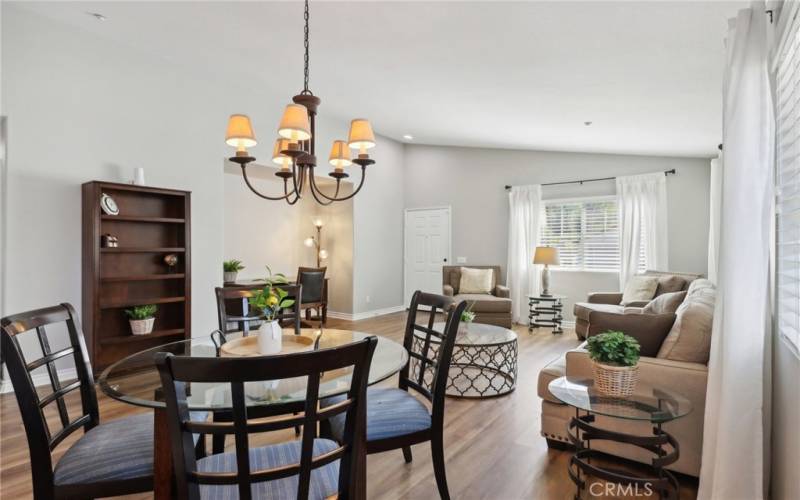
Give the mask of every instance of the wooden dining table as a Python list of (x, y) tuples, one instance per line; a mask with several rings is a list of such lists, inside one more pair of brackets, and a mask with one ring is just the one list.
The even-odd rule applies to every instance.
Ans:
[[(155, 353), (170, 352), (179, 356), (206, 357), (218, 357), (220, 353), (219, 342), (209, 335), (166, 344), (139, 352), (125, 358), (108, 367), (99, 377), (98, 385), (105, 394), (124, 403), (154, 409), (154, 497), (160, 500), (173, 499), (173, 485), (174, 475), (171, 444), (168, 428), (165, 402), (161, 396), (161, 384), (157, 368), (154, 363)], [(338, 329), (302, 329), (300, 335), (319, 338), (318, 344), (310, 343), (308, 349), (337, 347), (371, 336), (377, 337), (378, 341), (371, 365), (368, 381), (370, 385), (383, 381), (400, 371), (408, 361), (408, 353), (402, 345), (388, 338), (364, 332)], [(248, 406), (253, 407), (304, 400), (306, 393), (306, 377), (250, 383), (246, 387)], [(232, 412), (230, 383), (193, 383), (191, 393), (187, 399), (190, 412)], [(343, 394), (349, 389), (351, 372), (344, 370), (323, 377), (319, 389), (320, 399)], [(359, 457), (362, 473), (356, 487), (356, 496), (364, 499), (366, 494), (366, 457)], [(229, 342), (241, 337), (241, 333), (235, 332), (224, 335)]]

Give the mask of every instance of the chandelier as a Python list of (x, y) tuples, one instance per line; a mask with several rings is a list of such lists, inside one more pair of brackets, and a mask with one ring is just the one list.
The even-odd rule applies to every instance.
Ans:
[[(247, 165), (256, 159), (246, 150), (257, 144), (249, 116), (241, 114), (230, 115), (225, 140), (227, 144), (236, 148), (236, 154), (228, 160), (240, 165), (244, 181), (249, 189), (262, 198), (269, 200), (284, 200), (292, 206), (302, 198), (307, 181), (310, 193), (318, 204), (328, 205), (335, 201), (343, 201), (354, 197), (363, 187), (367, 166), (375, 163), (366, 151), (376, 145), (373, 131), (368, 120), (361, 118), (352, 120), (347, 141), (334, 140), (329, 157), (329, 162), (334, 168), (328, 175), (336, 181), (334, 193), (327, 194), (320, 189), (315, 180), (314, 170), (317, 165), (315, 142), (315, 119), (321, 100), (309, 90), (309, 0), (305, 0), (304, 23), (304, 89), (292, 98), (293, 103), (287, 105), (278, 127), (278, 135), (273, 148), (272, 161), (281, 167), (274, 174), (283, 180), (283, 195), (268, 196), (255, 189), (247, 175)], [(341, 181), (349, 176), (343, 169), (354, 164), (361, 166), (361, 178), (357, 186), (350, 194), (339, 196)], [(351, 158), (350, 148), (358, 149), (357, 158)]]

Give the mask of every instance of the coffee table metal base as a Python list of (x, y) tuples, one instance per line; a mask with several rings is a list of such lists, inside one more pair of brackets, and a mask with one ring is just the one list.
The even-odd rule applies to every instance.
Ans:
[[(607, 482), (632, 488), (637, 494), (647, 494), (658, 493), (661, 498), (678, 499), (679, 484), (675, 476), (664, 467), (677, 461), (679, 457), (679, 444), (673, 436), (663, 430), (660, 423), (654, 426), (652, 436), (633, 435), (602, 429), (592, 425), (595, 416), (589, 413), (582, 415), (576, 409), (576, 416), (571, 419), (568, 428), (568, 434), (576, 450), (570, 461), (568, 472), (577, 489), (574, 499), (580, 500), (582, 493), (587, 487), (586, 477), (590, 476)], [(592, 462), (592, 459), (615, 457), (611, 455), (591, 448), (591, 442), (602, 440), (625, 444), (641, 448), (653, 453), (652, 465), (645, 465), (645, 473), (634, 475), (630, 472), (614, 469)]]

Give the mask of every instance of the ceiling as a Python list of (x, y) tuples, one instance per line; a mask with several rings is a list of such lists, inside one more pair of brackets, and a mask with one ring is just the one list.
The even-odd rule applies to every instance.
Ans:
[[(356, 115), (369, 117), (377, 132), (401, 141), (406, 133), (414, 136), (413, 143), (500, 148), (712, 157), (721, 138), (721, 98), (724, 38), (728, 19), (748, 2), (333, 2), (317, 0), (311, 3), (311, 89), (324, 100), (321, 111), (345, 119)], [(287, 97), (302, 89), (302, 2), (283, 2), (28, 2), (25, 8), (159, 56), (207, 70), (211, 61), (228, 74), (250, 79)], [(98, 11), (109, 18), (101, 22), (85, 14)]]

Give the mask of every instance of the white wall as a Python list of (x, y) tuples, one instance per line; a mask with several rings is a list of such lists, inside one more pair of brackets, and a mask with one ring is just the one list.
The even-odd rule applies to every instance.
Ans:
[[(671, 270), (706, 273), (707, 268), (709, 160), (699, 159), (503, 150), (415, 145), (406, 145), (405, 204), (407, 208), (452, 205), (452, 258), (466, 257), (468, 264), (500, 264), (505, 272), (507, 257), (508, 203), (504, 185), (521, 185), (653, 172), (676, 168), (678, 174), (667, 178), (669, 205), (669, 258)], [(553, 271), (554, 292), (568, 295), (565, 317), (572, 321), (572, 303), (585, 299), (588, 292), (619, 290), (617, 273)], [(543, 187), (543, 198), (548, 199), (582, 196), (615, 194), (615, 186), (613, 180), (579, 185)]]
[(800, 465), (800, 431), (797, 426), (800, 421), (800, 390), (797, 385), (800, 380), (800, 360), (789, 348), (783, 340), (776, 338), (774, 342), (772, 368), (772, 411), (771, 498), (776, 499), (800, 499), (800, 475), (797, 470)]

